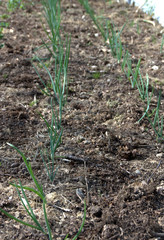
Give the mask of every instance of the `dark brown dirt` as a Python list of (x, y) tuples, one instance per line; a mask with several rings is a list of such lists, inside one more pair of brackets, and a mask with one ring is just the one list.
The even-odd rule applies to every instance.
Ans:
[[(9, 22), (9, 27), (5, 29), (4, 36), (0, 43), (4, 43), (4, 47), (0, 48), (0, 120), (0, 207), (24, 221), (30, 221), (27, 216), (18, 198), (15, 189), (8, 183), (20, 179), (24, 185), (34, 186), (21, 158), (16, 152), (7, 145), (7, 141), (18, 147), (30, 160), (38, 180), (42, 184), (48, 200), (49, 205), (47, 205), (48, 217), (54, 239), (62, 240), (69, 232), (69, 239), (73, 238), (81, 224), (83, 216), (83, 205), (76, 194), (76, 189), (82, 189), (87, 202), (87, 216), (83, 230), (78, 239), (110, 240), (121, 239), (133, 240), (164, 239), (160, 234), (164, 236), (164, 197), (163, 144), (158, 142), (154, 133), (146, 118), (139, 124), (137, 122), (143, 114), (145, 105), (141, 101), (137, 90), (132, 89), (116, 59), (112, 57), (111, 52), (105, 45), (102, 38), (86, 13), (76, 0), (68, 1), (63, 0), (61, 4), (62, 8), (62, 28), (65, 33), (71, 33), (71, 46), (69, 68), (69, 87), (68, 100), (63, 113), (63, 126), (64, 130), (62, 143), (58, 150), (59, 155), (65, 156), (65, 160), (56, 162), (55, 167), (59, 166), (54, 183), (49, 182), (39, 151), (40, 147), (44, 147), (48, 140), (45, 125), (37, 113), (38, 111), (50, 119), (49, 98), (43, 95), (39, 87), (40, 81), (30, 61), (35, 54), (35, 49), (42, 44), (41, 38), (46, 38), (41, 24), (42, 8), (38, 1), (34, 1), (34, 5), (27, 5), (25, 9), (14, 11), (6, 21)], [(90, 1), (99, 16), (111, 19), (119, 30), (127, 20), (127, 24), (122, 34), (122, 40), (123, 44), (133, 56), (134, 61), (142, 57), (141, 66), (143, 76), (149, 73), (150, 83), (155, 89), (151, 107), (156, 107), (159, 90), (162, 89), (162, 97), (160, 114), (163, 115), (164, 105), (163, 95), (164, 91), (164, 55), (160, 54), (160, 50), (163, 28), (155, 21), (140, 11), (136, 13), (136, 8), (123, 4), (114, 3), (110, 4), (103, 1)], [(19, 239), (48, 239), (43, 234), (21, 225), (0, 213), (0, 240)], [(43, 213), (40, 202), (31, 194), (29, 200), (40, 222), (44, 225)], [(5, 0), (0, 8), (1, 15), (6, 12)], [(41, 56), (45, 56), (47, 51), (40, 51)], [(68, 161), (70, 155), (76, 157)], [(37, 104), (32, 104), (33, 100), (37, 100)], [(152, 66), (158, 66), (157, 71)], [(47, 76), (43, 73), (45, 80), (47, 80)], [(95, 77), (94, 72), (100, 73)], [(144, 20), (151, 20), (155, 25), (150, 22)]]

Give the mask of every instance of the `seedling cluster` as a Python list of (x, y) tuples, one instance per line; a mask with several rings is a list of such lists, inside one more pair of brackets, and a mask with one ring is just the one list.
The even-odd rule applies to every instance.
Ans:
[[(50, 97), (51, 121), (40, 113), (39, 113), (46, 126), (49, 140), (49, 145), (40, 150), (40, 154), (44, 164), (49, 179), (52, 184), (58, 170), (55, 166), (55, 160), (60, 156), (56, 156), (56, 152), (62, 141), (63, 128), (62, 123), (62, 116), (64, 107), (67, 102), (68, 84), (68, 69), (71, 37), (63, 34), (61, 30), (61, 11), (60, 0), (43, 0), (42, 2), (44, 11), (43, 15), (46, 23), (43, 23), (43, 27), (47, 40), (42, 40), (43, 44), (39, 47), (46, 49), (49, 53), (50, 58), (43, 59), (37, 55), (31, 60), (34, 68), (39, 78), (42, 85), (41, 89), (42, 93)], [(132, 62), (132, 57), (128, 50), (125, 49), (121, 40), (121, 34), (125, 27), (125, 23), (119, 32), (113, 23), (108, 20), (104, 23), (100, 24), (87, 0), (79, 0), (93, 21), (102, 36), (107, 47), (109, 47), (113, 56), (121, 66), (123, 72), (130, 83), (132, 88), (137, 88), (141, 99), (145, 105), (145, 110), (138, 122), (142, 121), (146, 116), (156, 135), (158, 140), (164, 140), (163, 131), (163, 117), (160, 117), (160, 113), (161, 91), (160, 91), (156, 108), (150, 113), (150, 106), (152, 97), (154, 92), (149, 90), (149, 77), (147, 73), (146, 79), (143, 77), (140, 69), (141, 59), (134, 65)], [(0, 207), (0, 211), (12, 219), (22, 224), (40, 231), (46, 235), (49, 240), (53, 239), (52, 232), (48, 219), (46, 208), (46, 196), (42, 184), (39, 183), (33, 171), (30, 163), (24, 153), (12, 144), (8, 143), (8, 145), (18, 152), (22, 158), (36, 188), (21, 185), (23, 184), (19, 180), (19, 184), (11, 183), (16, 189), (21, 202), (27, 214), (31, 219), (31, 223), (26, 222), (10, 214)], [(37, 218), (31, 206), (26, 193), (28, 191), (39, 197), (42, 203), (42, 209), (44, 214), (45, 226), (42, 225)], [(12, 11), (23, 6), (23, 0), (10, 0), (8, 3), (8, 9)], [(84, 215), (83, 220), (78, 232), (73, 239), (73, 240), (77, 239), (83, 228), (86, 216), (86, 204), (84, 200)], [(49, 81), (45, 82), (40, 73), (41, 68), (47, 74)], [(1, 23), (0, 30), (0, 40), (3, 36), (2, 29), (7, 26)], [(93, 77), (97, 80), (100, 76), (100, 73), (96, 72)], [(163, 50), (164, 38), (163, 36), (161, 45), (160, 54)], [(68, 233), (65, 238), (66, 240), (68, 237)], [(52, 70), (50, 70), (50, 65)]]
[[(51, 122), (40, 113), (39, 114), (46, 126), (49, 139), (49, 146), (39, 150), (49, 179), (53, 184), (58, 168), (55, 168), (56, 152), (62, 141), (62, 135), (63, 131), (62, 122), (62, 117), (63, 109), (67, 101), (68, 83), (67, 73), (69, 60), (70, 46), (70, 36), (66, 36), (61, 33), (60, 25), (61, 23), (61, 11), (60, 0), (43, 0), (42, 2), (44, 11), (43, 15), (46, 23), (42, 25), (48, 40), (43, 42), (41, 48), (47, 49), (52, 59), (51, 67), (53, 67), (53, 74), (49, 69), (49, 65), (44, 64), (45, 59), (42, 59), (36, 55), (31, 61), (40, 80), (43, 87), (41, 90), (43, 94), (48, 95), (51, 99), (50, 105), (51, 109)], [(52, 232), (48, 219), (46, 208), (47, 201), (46, 200), (46, 196), (42, 184), (39, 183), (33, 171), (30, 163), (24, 153), (12, 144), (8, 143), (8, 145), (15, 149), (22, 158), (36, 188), (21, 185), (23, 184), (19, 180), (19, 184), (11, 183), (16, 189), (21, 202), (27, 214), (31, 219), (32, 224), (19, 219), (5, 211), (4, 209), (0, 208), (0, 211), (12, 219), (22, 224), (40, 231), (46, 235), (49, 240), (53, 239)], [(44, 216), (45, 226), (42, 226), (35, 214), (29, 202), (26, 192), (26, 190), (36, 195), (41, 199)], [(17, 0), (11, 1), (8, 2), (8, 7), (10, 10), (14, 10), (19, 7), (23, 6), (23, 2)], [(78, 232), (74, 237), (73, 240), (77, 239), (83, 228), (86, 216), (86, 204), (84, 199), (84, 215), (83, 220)], [(50, 83), (45, 83), (39, 71), (38, 67), (37, 62), (47, 74)], [(68, 237), (68, 233), (65, 238), (66, 240)], [(61, 158), (58, 155), (57, 158)]]
[[(133, 89), (137, 87), (140, 97), (143, 102), (143, 105), (145, 105), (145, 99), (146, 101), (146, 105), (145, 110), (143, 115), (138, 122), (144, 119), (146, 116), (155, 133), (159, 141), (164, 140), (163, 131), (163, 116), (160, 116), (160, 112), (161, 92), (160, 90), (157, 103), (157, 107), (152, 111), (150, 111), (154, 113), (151, 116), (149, 112), (151, 101), (153, 94), (153, 89), (150, 93), (149, 88), (149, 77), (146, 73), (146, 79), (142, 76), (140, 68), (141, 63), (141, 59), (138, 60), (137, 64), (132, 64), (133, 60), (131, 55), (128, 50), (124, 49), (121, 39), (121, 34), (124, 29), (126, 24), (124, 24), (120, 31), (116, 29), (114, 23), (107, 20), (103, 24), (98, 21), (93, 10), (89, 4), (87, 0), (79, 0), (79, 1), (89, 15), (100, 32), (106, 44), (111, 50), (112, 56), (116, 58), (119, 64), (121, 64), (122, 70), (129, 81)], [(162, 52), (164, 41), (164, 37), (162, 37), (160, 52), (161, 54)]]

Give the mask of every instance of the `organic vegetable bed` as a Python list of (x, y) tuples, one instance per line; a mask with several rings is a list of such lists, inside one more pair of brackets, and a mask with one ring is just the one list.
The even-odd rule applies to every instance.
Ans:
[[(62, 123), (63, 129), (62, 142), (57, 150), (56, 155), (63, 157), (55, 159), (55, 177), (53, 183), (49, 179), (39, 150), (48, 144), (45, 122), (38, 112), (51, 121), (50, 97), (44, 94), (40, 80), (30, 60), (37, 54), (43, 59), (47, 67), (50, 59), (46, 49), (40, 49), (45, 33), (42, 25), (43, 15), (41, 1), (26, 2), (23, 8), (8, 12), (6, 8), (7, 0), (0, 4), (1, 21), (10, 25), (4, 26), (0, 43), (1, 48), (0, 63), (0, 187), (0, 207), (21, 220), (27, 222), (31, 221), (22, 205), (15, 188), (9, 184), (21, 180), (23, 186), (35, 187), (33, 182), (20, 155), (6, 143), (11, 143), (22, 151), (30, 163), (38, 182), (42, 184), (47, 200), (46, 208), (53, 239), (62, 240), (68, 235), (68, 239), (73, 239), (80, 227), (83, 219), (84, 211), (83, 198), (86, 202), (86, 217), (83, 229), (78, 239), (108, 239), (124, 239), (131, 240), (164, 239), (164, 185), (163, 138), (158, 138), (146, 116), (139, 122), (146, 110), (147, 99), (142, 102), (137, 88), (132, 88), (131, 83), (122, 70), (121, 65), (112, 55), (111, 50), (107, 46), (98, 30), (79, 2), (75, 0), (67, 1), (61, 1), (61, 28), (64, 34), (71, 34), (70, 57), (68, 68), (68, 77), (69, 83), (67, 101), (63, 111)], [(133, 65), (141, 58), (140, 68), (143, 76), (149, 75), (149, 90), (153, 91), (148, 116), (152, 117), (156, 109), (161, 90), (161, 97), (159, 113), (162, 117), (164, 110), (164, 51), (162, 41), (163, 28), (153, 19), (136, 8), (125, 4), (119, 4), (112, 1), (89, 1), (100, 21), (107, 19), (111, 20), (119, 31), (125, 22), (126, 24), (121, 35), (122, 45), (132, 54)], [(15, 239), (48, 239), (48, 236), (36, 230), (20, 224), (0, 212), (0, 239), (8, 240)], [(29, 202), (40, 223), (44, 226), (44, 217), (41, 200), (31, 193), (27, 193)], [(46, 82), (47, 76), (39, 62), (35, 60), (35, 63)], [(54, 69), (52, 64), (49, 69)]]

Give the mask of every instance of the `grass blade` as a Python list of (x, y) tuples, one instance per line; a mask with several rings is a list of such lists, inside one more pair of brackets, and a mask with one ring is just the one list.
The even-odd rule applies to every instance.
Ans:
[(159, 120), (159, 110), (161, 99), (161, 89), (160, 91), (157, 105), (156, 113), (154, 119), (153, 125), (155, 126), (157, 121), (158, 118)]
[(25, 200), (27, 204), (28, 208), (26, 206), (23, 200), (17, 187), (16, 188), (18, 195), (26, 211), (31, 218), (42, 232), (44, 232), (44, 230), (39, 223), (36, 218), (35, 214), (34, 214), (32, 209), (27, 198), (21, 183), (19, 180), (20, 187)]
[(40, 231), (42, 230), (38, 227), (23, 221), (15, 217), (7, 212), (1, 208), (0, 207), (0, 211), (6, 215), (8, 217), (22, 224), (30, 227), (38, 230)]
[(43, 197), (44, 195), (42, 187), (38, 182), (35, 177), (30, 164), (23, 153), (16, 147), (13, 145), (9, 143), (7, 143), (7, 144), (16, 150), (21, 156), (26, 166), (28, 171), (34, 182), (38, 190), (42, 195)]
[(44, 217), (45, 219), (46, 225), (48, 232), (49, 240), (52, 240), (52, 236), (50, 227), (47, 216), (45, 204), (46, 204), (46, 202), (44, 199), (43, 204)]
[[(22, 186), (23, 189), (28, 190), (34, 193), (39, 196), (42, 200), (44, 199), (41, 193), (40, 195), (40, 192), (35, 190), (36, 189), (30, 188), (32, 187)], [(21, 188), (21, 186), (14, 183), (15, 184), (11, 183), (9, 184), (15, 187), (20, 188)]]
[(84, 201), (84, 215), (83, 220), (78, 232), (74, 237), (72, 240), (76, 240), (80, 234), (84, 226), (86, 217), (86, 201)]

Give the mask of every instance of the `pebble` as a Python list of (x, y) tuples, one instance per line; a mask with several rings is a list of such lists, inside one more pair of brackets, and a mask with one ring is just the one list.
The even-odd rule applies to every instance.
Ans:
[(163, 153), (159, 153), (155, 156), (159, 158), (163, 157)]
[(137, 169), (135, 172), (136, 175), (141, 175), (141, 171)]
[(97, 69), (97, 67), (98, 66), (94, 65), (90, 67), (93, 69)]
[(160, 68), (156, 65), (154, 65), (153, 67), (152, 65), (152, 70), (158, 70)]

